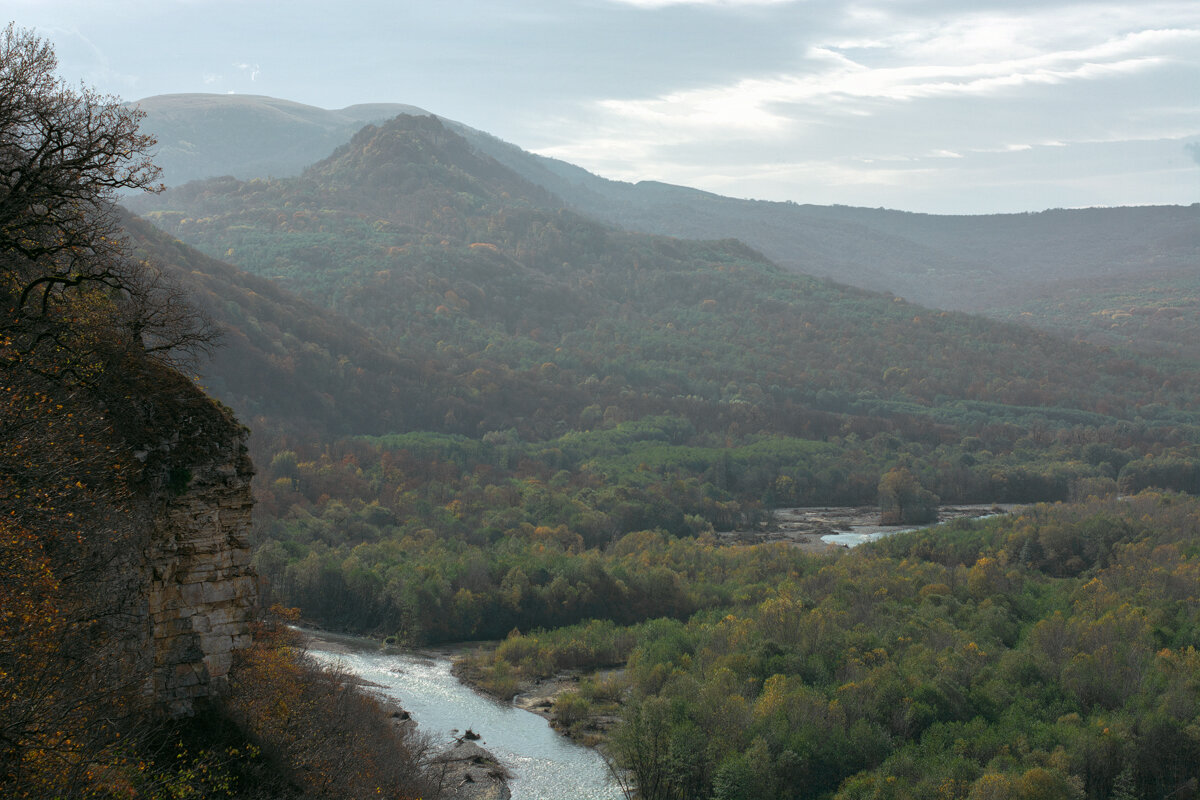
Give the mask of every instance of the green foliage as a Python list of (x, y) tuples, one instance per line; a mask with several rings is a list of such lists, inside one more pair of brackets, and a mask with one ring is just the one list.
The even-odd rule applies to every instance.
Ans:
[[(379, 632), (403, 641), (504, 640), (462, 667), (490, 691), (509, 697), (530, 677), (625, 664), (629, 696), (609, 746), (645, 797), (1108, 797), (1116, 788), (1143, 795), (1187, 789), (1195, 759), (1195, 503), (1167, 494), (1118, 501), (1114, 495), (1151, 486), (1196, 492), (1198, 375), (1181, 363), (1140, 364), (1086, 345), (787, 274), (736, 242), (690, 242), (624, 233), (577, 216), (476, 152), (434, 120), (401, 119), (366, 131), (296, 180), (209, 181), (176, 190), (154, 213), (171, 234), (305, 295), (319, 310), (232, 271), (198, 280), (251, 360), (214, 370), (215, 379), (258, 418), (260, 544), (254, 559), (271, 592), (327, 625)], [(906, 534), (836, 559), (812, 559), (784, 546), (720, 547), (715, 532), (767, 525), (776, 506), (872, 503), (900, 522), (929, 518), (938, 498), (951, 502), (1083, 501), (1071, 507), (1039, 506), (1016, 517)], [(596, 685), (561, 699), (560, 716), (571, 724), (623, 693)], [(184, 252), (201, 276), (218, 268)], [(339, 323), (336, 313), (352, 313), (364, 330)]]
[[(409, 433), (342, 441), (318, 450), (296, 441), (290, 448), (254, 452), (256, 462), (272, 465), (258, 476), (260, 527), (256, 563), (274, 598), (299, 607), (324, 624), (424, 641), (502, 638), (513, 629), (553, 628), (599, 617), (625, 624), (660, 615), (686, 617), (698, 609), (724, 605), (761, 589), (757, 580), (736, 591), (725, 581), (696, 578), (712, 555), (712, 532), (769, 524), (772, 507), (834, 499), (860, 504), (876, 502), (880, 474), (908, 475), (951, 501), (1060, 497), (1089, 485), (1103, 468), (1071, 458), (1072, 446), (997, 457), (968, 442), (920, 448), (889, 436), (821, 442), (758, 433), (735, 442), (696, 430), (684, 417), (651, 417), (545, 441), (525, 442), (514, 431), (493, 431), (476, 440), (456, 434)], [(1084, 548), (1073, 562), (1048, 533), (1028, 544), (1025, 560), (1053, 555), (1062, 570), (1077, 570), (1097, 556)], [(671, 553), (664, 561), (650, 556), (658, 550)]]
[(274, 620), (256, 630), (254, 644), (240, 651), (230, 678), (230, 690), (219, 706), (228, 717), (223, 723), (256, 744), (254, 753), (270, 763), (274, 775), (285, 778), (290, 793), (305, 798), (410, 798), (437, 795), (439, 778), (426, 742), (411, 729), (394, 726), (375, 699), (347, 685), (347, 676), (335, 668), (321, 667), (305, 654), (293, 631), (283, 626), (284, 620)]
[(898, 466), (885, 474), (879, 484), (880, 522), (887, 525), (929, 523), (936, 520), (939, 498), (920, 484), (908, 469)]
[[(780, 580), (768, 597), (721, 615), (696, 615), (689, 623), (645, 624), (628, 666), (632, 698), (609, 745), (617, 761), (659, 796), (896, 798), (1125, 797), (1189, 791), (1196, 779), (1200, 706), (1193, 688), (1200, 630), (1194, 605), (1199, 508), (1193, 499), (1147, 494), (1136, 498), (1034, 508), (1014, 517), (891, 537), (798, 578)], [(1015, 558), (1031, 534), (1054, 530), (1054, 557), (1023, 563)], [(673, 747), (683, 740), (710, 743), (686, 775), (673, 768)], [(1096, 558), (1083, 574), (1072, 574), (1066, 563), (1090, 551)], [(700, 787), (683, 788), (696, 774), (704, 776)]]
[(588, 717), (591, 712), (591, 704), (586, 698), (575, 692), (564, 692), (555, 699), (552, 709), (555, 721), (569, 731), (576, 725)]
[(1009, 446), (1033, 427), (1053, 432), (1114, 426), (1120, 420), (1147, 426), (1135, 436), (1162, 439), (1157, 427), (1191, 424), (1170, 412), (1194, 407), (1195, 374), (1149, 368), (1055, 338), (785, 273), (735, 241), (691, 242), (624, 233), (563, 210), (544, 193), (470, 149), (463, 140), (431, 119), (403, 117), (360, 133), (353, 142), (296, 179), (240, 181), (217, 179), (183, 187), (140, 205), (175, 237), (296, 291), (329, 311), (346, 314), (372, 332), (355, 343), (344, 331), (321, 331), (279, 308), (280, 293), (227, 275), (214, 282), (215, 264), (182, 271), (215, 297), (212, 311), (251, 343), (263, 368), (251, 373), (231, 362), (216, 371), (234, 406), (307, 399), (307, 414), (360, 431), (434, 430), (471, 436), (513, 428), (529, 442), (668, 412), (719, 436), (766, 432), (811, 439), (890, 432), (906, 441), (945, 440), (951, 431), (998, 440), (1011, 427)]
[[(755, 596), (763, 582), (735, 591), (719, 579), (697, 581), (686, 563), (638, 563), (613, 547), (625, 537), (658, 548), (657, 529), (678, 539), (769, 523), (771, 508), (788, 505), (880, 503), (892, 505), (886, 475), (903, 466), (915, 482), (903, 519), (928, 516), (933, 494), (948, 502), (1033, 502), (1097, 494), (1152, 485), (1187, 486), (1197, 459), (1194, 376), (1133, 365), (1090, 347), (782, 272), (737, 242), (687, 242), (620, 232), (563, 210), (548, 196), (476, 153), (433, 119), (402, 118), (364, 132), (299, 179), (240, 181), (224, 178), (179, 188), (145, 209), (173, 235), (262, 276), (256, 279), (203, 257), (131, 221), (145, 253), (175, 264), (230, 332), (230, 357), (212, 368), (211, 386), (254, 423), (258, 484), (261, 543), (255, 559), (273, 594), (327, 624), (398, 635), (406, 641), (488, 638), (605, 617), (623, 625), (663, 614), (678, 617)], [(312, 304), (298, 301), (263, 277), (303, 294)]]

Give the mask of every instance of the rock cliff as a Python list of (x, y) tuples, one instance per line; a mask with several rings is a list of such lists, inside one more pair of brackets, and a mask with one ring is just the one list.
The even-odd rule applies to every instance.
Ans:
[(169, 499), (157, 519), (147, 555), (150, 634), (154, 655), (152, 692), (156, 700), (172, 715), (191, 713), (195, 701), (221, 688), (232, 664), (233, 651), (251, 643), (249, 626), (257, 603), (256, 581), (250, 565), (251, 497), (250, 487), (251, 467), (240, 437), (235, 437), (217, 459), (190, 467), (191, 478), (185, 490)]
[(153, 379), (154, 392), (129, 392), (121, 405), (122, 435), (140, 466), (145, 525), (141, 548), (128, 565), (140, 575), (135, 630), (130, 632), (146, 674), (146, 690), (155, 704), (171, 717), (192, 714), (198, 701), (221, 690), (232, 665), (234, 651), (251, 643), (250, 625), (258, 606), (257, 582), (250, 561), (253, 469), (245, 445), (246, 431), (230, 414), (181, 375), (149, 365), (149, 373), (132, 378), (141, 386)]

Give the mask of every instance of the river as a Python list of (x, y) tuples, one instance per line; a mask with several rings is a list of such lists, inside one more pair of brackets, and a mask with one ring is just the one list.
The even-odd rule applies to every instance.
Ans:
[(480, 741), (513, 774), (509, 783), (513, 800), (620, 800), (623, 796), (597, 751), (573, 743), (553, 730), (545, 719), (532, 713), (485, 697), (459, 682), (451, 673), (449, 657), (385, 653), (373, 641), (321, 633), (310, 645), (310, 652), (324, 663), (340, 662), (355, 676), (376, 685), (375, 690), (392, 699), (411, 714), (421, 730), (439, 742), (448, 743), (469, 728), (483, 737)]
[[(887, 536), (928, 526), (879, 525), (879, 511), (877, 507), (847, 507), (824, 506), (820, 507), (783, 507), (772, 510), (772, 524), (718, 533), (719, 539), (728, 544), (747, 545), (775, 542), (783, 542), (815, 554), (827, 553), (832, 546), (851, 548)], [(1006, 513), (1017, 507), (1010, 505), (984, 504), (946, 505), (939, 507), (936, 524), (960, 518), (985, 518), (996, 513)]]
[(939, 510), (938, 520), (930, 523), (912, 526), (887, 526), (870, 523), (849, 525), (845, 531), (820, 536), (822, 543), (846, 546), (851, 548), (892, 535), (939, 526), (951, 520), (960, 518), (987, 519), (1002, 513), (1007, 513), (1016, 507), (1011, 505), (1005, 506), (994, 504), (983, 505), (944, 507)]

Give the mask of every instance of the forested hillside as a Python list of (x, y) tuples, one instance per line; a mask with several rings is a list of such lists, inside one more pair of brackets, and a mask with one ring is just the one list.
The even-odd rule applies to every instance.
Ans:
[[(150, 222), (254, 278), (131, 222), (141, 248), (202, 291), (203, 304), (257, 369), (214, 361), (205, 378), (236, 406), (253, 404), (260, 536), (255, 561), (269, 593), (323, 624), (419, 642), (504, 638), (467, 667), (477, 682), (506, 697), (534, 677), (626, 665), (625, 677), (589, 677), (554, 705), (561, 726), (594, 737), (593, 714), (619, 716), (607, 747), (644, 798), (1108, 798), (1196, 796), (1197, 711), (1189, 670), (1198, 641), (1188, 581), (1195, 555), (1195, 501), (1142, 489), (1200, 492), (1195, 365), (1174, 352), (1151, 364), (1087, 344), (795, 274), (736, 241), (694, 242), (619, 231), (564, 208), (559, 199), (487, 158), (435, 119), (406, 117), (364, 131), (296, 179), (199, 181), (137, 206)], [(772, 508), (795, 504), (873, 504), (898, 495), (918, 509), (936, 500), (995, 502), (1078, 501), (897, 538), (850, 554), (813, 556), (785, 546), (722, 546), (716, 531), (770, 526)]]
[[(423, 745), (387, 721), (375, 700), (346, 689), (344, 676), (319, 668), (295, 647), (294, 636), (280, 623), (251, 624), (257, 595), (248, 552), (251, 465), (246, 455), (244, 426), (179, 370), (214, 344), (214, 331), (181, 289), (154, 264), (135, 257), (114, 204), (116, 190), (151, 190), (159, 173), (147, 154), (154, 140), (138, 131), (138, 115), (85, 87), (77, 89), (57, 77), (54, 50), (35, 35), (11, 24), (0, 30), (0, 421), (0, 796), (20, 800), (236, 798), (404, 798), (437, 796), (438, 777), (426, 769)], [(220, 282), (219, 269), (204, 278)]]
[[(621, 608), (639, 618), (666, 611), (683, 616), (721, 597), (660, 597), (661, 581), (606, 561), (600, 550), (634, 531), (659, 528), (680, 536), (758, 523), (778, 504), (876, 503), (881, 478), (897, 468), (920, 490), (949, 501), (1026, 502), (1156, 486), (1195, 490), (1194, 369), (1146, 366), (1025, 328), (946, 312), (788, 272), (737, 242), (694, 242), (621, 232), (563, 209), (555, 198), (483, 156), (433, 118), (404, 117), (368, 129), (294, 180), (198, 181), (140, 206), (147, 219), (207, 252), (270, 279), (328, 310), (319, 313), (183, 249), (146, 242), (206, 286), (208, 306), (239, 348), (251, 341), (263, 370), (213, 363), (208, 380), (239, 409), (253, 401), (265, 535), (258, 563), (281, 597), (330, 623), (433, 640), (499, 635), (512, 626), (559, 625)], [(313, 408), (311, 430), (283, 423), (271, 409), (304, 402)], [(370, 333), (323, 339), (337, 323), (331, 314), (349, 316)], [(584, 573), (575, 552), (597, 552)]]
[[(627, 229), (694, 239), (736, 238), (756, 248), (783, 267), (808, 275), (827, 276), (842, 283), (897, 294), (922, 305), (1008, 318), (1016, 311), (1022, 323), (1062, 330), (1061, 316), (1041, 310), (1035, 301), (1085, 302), (1091, 289), (1119, 281), (1138, 282), (1145, 275), (1181, 270), (1194, 272), (1200, 259), (1200, 206), (1051, 210), (1040, 213), (970, 216), (916, 214), (893, 210), (743, 200), (651, 181), (633, 184), (605, 179), (566, 162), (538, 156), (459, 122), (442, 120), (448, 128), (463, 136), (477, 152), (491, 157), (555, 195), (577, 212)], [(265, 98), (197, 95), (147, 98), (140, 103), (149, 111), (148, 128), (160, 136), (164, 157), (181, 150), (192, 160), (187, 177), (217, 176), (264, 177), (283, 174), (257, 149), (264, 140), (287, 140), (314, 163), (338, 142), (307, 135), (317, 125), (348, 140), (352, 130), (341, 121), (353, 110), (325, 111)], [(1098, 298), (1086, 306), (1088, 314), (1104, 310)], [(252, 121), (271, 133), (261, 137)]]
[(123, 222), (136, 255), (162, 267), (208, 317), (220, 324), (221, 341), (200, 367), (205, 387), (239, 411), (239, 416), (254, 426), (314, 437), (352, 433), (382, 434), (409, 424), (424, 428), (435, 423), (434, 417), (418, 418), (423, 406), (419, 401), (440, 377), (423, 368), (418, 360), (388, 348), (355, 323), (305, 301), (272, 282), (206, 256), (168, 236), (141, 219), (126, 214)]
[(1200, 351), (1200, 271), (1195, 265), (1184, 269), (1144, 271), (1096, 280), (1063, 280), (1040, 297), (999, 309), (999, 315), (1018, 321), (1029, 320), (1046, 329), (1055, 330), (1079, 340), (1114, 348), (1124, 348), (1146, 359), (1196, 362)]
[[(427, 115), (358, 126), (397, 109), (376, 105), (329, 112), (265, 98), (172, 97), (147, 100), (170, 170), (225, 174), (128, 201), (140, 218), (113, 206), (117, 190), (152, 190), (159, 174), (137, 111), (57, 79), (50, 46), (10, 24), (0, 35), (0, 208), (0, 794), (20, 798), (438, 798), (448, 789), (424, 742), (336, 671), (315, 667), (288, 626), (300, 621), (383, 637), (402, 645), (475, 641), (459, 671), (503, 699), (550, 677), (575, 682), (549, 708), (560, 729), (604, 748), (629, 796), (650, 800), (1117, 800), (1200, 797), (1200, 384), (1195, 266), (1199, 208), (1094, 209), (972, 219), (739, 201), (661, 184), (618, 185)], [(198, 559), (197, 604), (225, 591), (215, 579), (233, 553), (177, 537), (179, 520), (228, 539), (231, 505), (249, 527), (247, 438), (256, 465), (253, 562), (270, 619), (237, 629), (220, 672), (199, 655), (213, 632), (178, 605), (157, 614), (153, 591), (183, 600), (180, 554)], [(991, 504), (992, 517), (911, 531), (855, 550), (760, 543), (788, 506), (844, 504), (877, 508), (881, 521), (931, 523), (940, 501)], [(188, 684), (190, 718), (173, 717), (161, 672)], [(1012, 323), (934, 307), (985, 308)], [(239, 580), (254, 594), (243, 536)]]
[[(479, 150), (562, 198), (572, 209), (628, 229), (689, 238), (736, 238), (755, 247), (782, 266), (806, 274), (825, 276), (855, 286), (893, 292), (923, 305), (1002, 317), (1018, 303), (1051, 296), (1070, 300), (1073, 290), (1119, 280), (1136, 281), (1147, 273), (1195, 270), (1200, 261), (1200, 204), (1184, 207), (1053, 209), (1037, 213), (958, 216), (919, 214), (895, 210), (743, 200), (653, 181), (632, 184), (604, 179), (566, 162), (538, 156), (464, 125), (448, 122)], [(1035, 316), (1025, 322), (1054, 327), (1054, 315)]]
[[(1131, 384), (1125, 365), (1094, 349), (1075, 347), (1053, 337), (915, 306), (891, 296), (860, 292), (782, 271), (756, 253), (732, 242), (699, 243), (622, 233), (556, 207), (553, 198), (467, 148), (466, 143), (431, 118), (406, 118), (362, 132), (352, 144), (295, 180), (242, 182), (224, 179), (192, 184), (142, 206), (148, 219), (186, 241), (356, 320), (393, 347), (436, 358), (436, 346), (454, 347), (459, 376), (501, 365), (516, 371), (554, 367), (555, 375), (528, 376), (505, 391), (539, 395), (517, 403), (527, 414), (505, 409), (506, 419), (537, 417), (536, 410), (559, 398), (555, 419), (566, 420), (598, 399), (571, 395), (589, 376), (598, 379), (605, 410), (621, 391), (635, 391), (644, 407), (624, 419), (692, 398), (709, 405), (754, 383), (768, 408), (792, 403), (838, 411), (848, 397), (873, 392), (918, 413), (943, 398), (1009, 405), (1058, 407), (1131, 418), (1153, 414), (1152, 404), (1186, 408), (1191, 396), (1175, 387), (1192, 379), (1188, 374), (1147, 373)], [(514, 400), (486, 397), (489, 384), (476, 375), (481, 397), (459, 397), (446, 430), (476, 435), (493, 428), (481, 407)], [(538, 435), (558, 432), (542, 423)], [(556, 385), (527, 390), (528, 382)]]

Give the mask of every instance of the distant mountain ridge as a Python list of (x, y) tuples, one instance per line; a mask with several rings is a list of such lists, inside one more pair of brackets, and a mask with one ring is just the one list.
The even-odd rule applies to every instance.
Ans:
[(175, 94), (149, 97), (132, 103), (145, 113), (142, 128), (155, 134), (159, 141), (155, 159), (163, 171), (162, 180), (170, 187), (193, 180), (224, 175), (242, 178), (294, 175), (347, 141), (366, 123), (383, 121), (402, 113), (423, 115), (429, 113), (411, 105), (382, 103), (353, 105), (339, 110), (327, 110), (290, 101), (255, 95)]
[[(891, 292), (923, 305), (1015, 319), (1033, 301), (1060, 293), (1073, 298), (1098, 283), (1129, 280), (1150, 269), (1160, 275), (1193, 272), (1200, 263), (1200, 206), (1103, 208), (982, 216), (941, 216), (889, 210), (744, 200), (652, 181), (633, 184), (602, 178), (566, 162), (533, 154), (462, 123), (441, 119), (446, 127), (464, 137), (472, 146), (581, 213), (627, 229), (685, 238), (738, 238), (788, 269), (874, 290)], [(233, 95), (169, 95), (138, 101), (147, 114), (144, 126), (160, 139), (160, 159), (169, 182), (228, 174), (241, 178), (293, 175), (346, 142), (363, 123), (405, 113), (424, 115), (429, 112), (397, 104), (379, 104), (329, 111), (271, 98)], [(1026, 315), (1024, 321), (1052, 326), (1056, 319)]]
[[(917, 416), (972, 430), (980, 408), (995, 416), (1039, 414), (1047, 419), (1134, 416), (1149, 403), (1187, 406), (1186, 382), (1166, 386), (1167, 375), (1131, 383), (1126, 366), (1097, 351), (1018, 327), (929, 309), (781, 269), (736, 240), (697, 242), (623, 231), (563, 209), (560, 199), (487, 157), (435, 118), (401, 116), (381, 126), (367, 126), (346, 145), (296, 178), (240, 181), (228, 177), (195, 182), (134, 204), (147, 220), (212, 256), (225, 259), (364, 326), (378, 341), (419, 368), (406, 385), (438, 377), (418, 404), (422, 428), (472, 436), (513, 427), (532, 439), (557, 436), (604, 414), (617, 421), (658, 413), (686, 413), (698, 427), (726, 428), (732, 418), (751, 429), (788, 431), (834, 424), (830, 413), (852, 413), (875, 419)], [(417, 419), (409, 408), (394, 429), (411, 430)], [(355, 375), (361, 358), (348, 356), (340, 370)], [(946, 397), (983, 405), (948, 409)]]
[(735, 199), (695, 189), (652, 181), (633, 184), (601, 178), (566, 162), (529, 153), (489, 135), (452, 125), (480, 150), (557, 195), (578, 211), (628, 229), (686, 238), (737, 238), (756, 248), (781, 266), (869, 289), (891, 292), (932, 307), (990, 313), (1000, 306), (1033, 299), (1061, 282), (1112, 280), (1149, 268), (1161, 273), (1200, 267), (1200, 205), (1045, 210), (1037, 213), (957, 216), (922, 214), (894, 210)]

